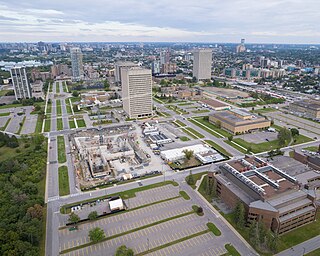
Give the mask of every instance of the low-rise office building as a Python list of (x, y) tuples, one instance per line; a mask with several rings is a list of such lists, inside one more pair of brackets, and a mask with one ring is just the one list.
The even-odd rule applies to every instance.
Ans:
[(320, 104), (318, 101), (310, 100), (302, 100), (304, 101), (299, 101), (291, 103), (289, 106), (289, 110), (298, 114), (300, 114), (306, 117), (314, 119), (320, 119)]
[(213, 123), (221, 125), (221, 129), (222, 128), (234, 134), (245, 133), (254, 130), (267, 128), (271, 125), (270, 121), (264, 117), (259, 116), (252, 113), (248, 111), (240, 109), (231, 109), (231, 110), (219, 112), (213, 114), (209, 116), (209, 121)]
[(315, 203), (316, 199), (312, 191), (302, 189), (302, 186), (296, 178), (255, 156), (246, 156), (245, 158), (227, 163), (221, 166), (219, 172), (213, 173), (209, 176), (214, 180), (217, 195), (231, 208), (235, 208), (239, 201), (244, 204), (246, 214), (247, 222), (260, 221), (275, 233), (282, 234), (310, 222), (315, 221), (316, 212), (317, 208)]

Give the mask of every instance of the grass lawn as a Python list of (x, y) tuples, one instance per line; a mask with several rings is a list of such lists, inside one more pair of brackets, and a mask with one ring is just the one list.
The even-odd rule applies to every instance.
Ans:
[(193, 105), (193, 103), (185, 102), (181, 103), (179, 103), (176, 105), (182, 106)]
[(68, 195), (70, 193), (69, 184), (68, 170), (67, 166), (60, 166), (58, 170), (59, 174), (59, 195), (61, 196)]
[(195, 135), (196, 137), (201, 138), (202, 138), (206, 137), (192, 128), (190, 127), (186, 127), (188, 128), (184, 128), (187, 130), (191, 133)]
[(300, 243), (307, 240), (319, 235), (320, 225), (320, 213), (319, 211), (316, 217), (316, 221), (298, 228), (285, 234), (280, 236), (279, 238), (279, 242), (278, 251), (281, 251), (287, 249)]
[(81, 100), (81, 97), (72, 97), (70, 98), (71, 102), (71, 103), (78, 102)]
[(69, 120), (69, 128), (71, 129), (76, 128), (74, 120)]
[(8, 104), (1, 106), (0, 105), (0, 109), (13, 108), (18, 107), (22, 107), (23, 105), (19, 103), (20, 104)]
[(195, 110), (190, 112), (195, 113), (197, 114), (198, 113), (206, 113), (211, 111), (208, 110)]
[(307, 147), (303, 149), (306, 150), (313, 152), (318, 152), (319, 147), (315, 146), (310, 146), (312, 147)]
[(184, 136), (180, 137), (180, 140), (183, 141), (189, 141), (191, 139), (187, 138), (189, 137)]
[(240, 152), (244, 153), (245, 155), (247, 152), (247, 151), (236, 145), (230, 141), (228, 140), (224, 140), (225, 143), (228, 144), (236, 149)]
[(181, 121), (179, 120), (177, 120), (173, 122), (176, 126), (181, 127), (186, 127), (187, 125)]
[(0, 113), (1, 118), (3, 116), (9, 116), (10, 114), (10, 112), (6, 112), (4, 113)]
[(223, 154), (227, 156), (232, 157), (232, 155), (228, 152), (221, 146), (214, 142), (210, 140), (206, 140), (204, 141), (210, 145), (210, 146), (219, 151)]
[(180, 191), (179, 194), (186, 200), (190, 200), (190, 198), (188, 194), (184, 191)]
[(78, 119), (77, 122), (79, 128), (87, 127), (86, 126), (84, 119)]
[(11, 118), (9, 118), (6, 122), (4, 126), (0, 128), (1, 131), (5, 131), (5, 129), (6, 129), (8, 125), (11, 120)]
[(67, 98), (65, 101), (67, 112), (68, 114), (72, 115), (72, 111), (71, 107), (69, 103), (69, 101)]
[(241, 254), (235, 249), (233, 245), (229, 244), (226, 244), (225, 247), (228, 252), (228, 254), (226, 255), (231, 256), (241, 256)]
[(51, 119), (46, 119), (45, 121), (44, 132), (50, 132), (51, 126)]
[(4, 96), (9, 92), (14, 91), (12, 90), (1, 90), (0, 93), (0, 97), (3, 96)]
[(295, 140), (292, 145), (295, 145), (304, 143), (313, 141), (314, 140), (301, 134), (297, 136), (293, 139)]
[(62, 113), (61, 101), (60, 100), (56, 100), (56, 112), (58, 113), (56, 113), (59, 117)]
[(35, 133), (41, 133), (42, 131), (43, 120), (43, 116), (42, 115), (38, 115), (37, 120), (35, 131)]
[(20, 154), (19, 151), (22, 152), (24, 150), (25, 150), (23, 143), (20, 142), (20, 143), (19, 147), (15, 148), (11, 148), (6, 146), (0, 147), (0, 162), (4, 161), (4, 160), (8, 159), (9, 155), (11, 157), (17, 156), (16, 155)]
[(185, 110), (178, 107), (174, 105), (168, 105), (167, 108), (172, 110), (176, 113), (180, 115), (181, 114), (189, 114), (189, 112), (185, 111)]
[(319, 256), (320, 254), (320, 248), (318, 249), (317, 249), (309, 253), (305, 254), (305, 256)]
[(57, 118), (57, 129), (58, 131), (63, 130), (63, 123), (62, 118)]
[(271, 108), (261, 108), (263, 109), (259, 109), (252, 111), (256, 113), (262, 113), (260, 114), (266, 113), (278, 111), (277, 109)]
[[(219, 128), (215, 125), (206, 120), (205, 121), (205, 117), (199, 117), (197, 118), (190, 118), (189, 121), (216, 137), (221, 138), (230, 136), (230, 133), (220, 128)], [(216, 131), (217, 133), (216, 133), (212, 131)], [(219, 135), (220, 133), (222, 135)], [(218, 132), (219, 134), (217, 134)]]
[[(200, 172), (202, 173), (192, 174), (191, 173), (193, 180), (194, 181), (190, 184), (189, 184), (194, 190), (196, 187), (195, 185), (198, 180), (200, 180), (203, 175), (207, 174), (207, 172)], [(186, 182), (188, 180), (190, 175), (189, 175), (185, 178)]]
[(56, 93), (60, 93), (60, 83), (56, 83)]
[(199, 216), (203, 216), (204, 215), (203, 210), (203, 208), (202, 211), (199, 211), (199, 208), (202, 208), (198, 206), (197, 205), (193, 205), (192, 208), (195, 213)]
[(208, 225), (207, 226), (210, 231), (216, 236), (220, 236), (221, 235), (221, 231), (212, 223), (210, 222), (206, 224)]
[(65, 145), (64, 138), (63, 136), (59, 136), (57, 137), (58, 151), (58, 162), (60, 163), (64, 163), (66, 162)]
[(50, 103), (48, 102), (47, 106), (47, 110), (46, 114), (49, 115), (47, 114), (51, 114), (52, 110), (52, 103)]

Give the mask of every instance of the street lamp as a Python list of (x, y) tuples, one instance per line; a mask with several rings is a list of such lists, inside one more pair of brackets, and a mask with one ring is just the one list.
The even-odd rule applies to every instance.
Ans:
[(147, 238), (148, 248), (148, 252), (150, 248), (149, 247), (149, 238)]

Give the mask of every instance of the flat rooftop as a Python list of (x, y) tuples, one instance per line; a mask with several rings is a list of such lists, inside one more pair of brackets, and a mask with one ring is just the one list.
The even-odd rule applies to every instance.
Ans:
[(228, 107), (230, 106), (226, 104), (216, 100), (212, 99), (205, 99), (200, 101), (205, 104), (206, 104), (215, 108), (222, 107)]

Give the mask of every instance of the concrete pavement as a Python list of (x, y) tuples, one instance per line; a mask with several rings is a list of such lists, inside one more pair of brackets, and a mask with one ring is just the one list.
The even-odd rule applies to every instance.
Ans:
[(317, 249), (320, 248), (320, 235), (319, 235), (315, 237), (297, 245), (290, 248), (275, 255), (278, 256), (299, 256), (304, 255)]

